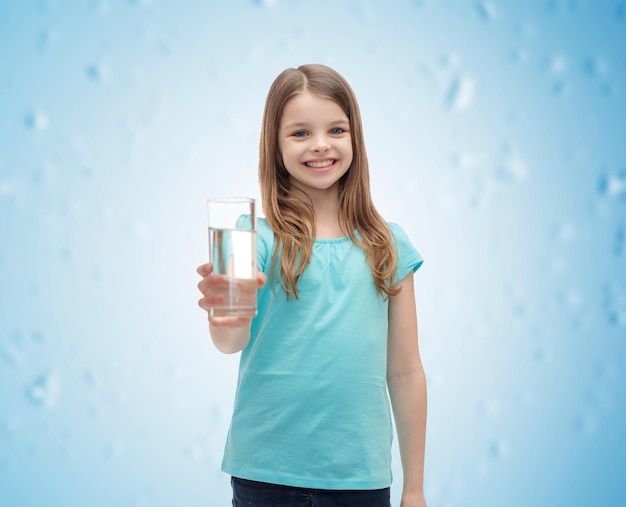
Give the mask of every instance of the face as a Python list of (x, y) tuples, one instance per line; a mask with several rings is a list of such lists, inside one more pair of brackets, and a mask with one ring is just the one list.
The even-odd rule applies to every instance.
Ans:
[(284, 165), (289, 174), (292, 185), (299, 188), (313, 198), (312, 194), (336, 191), (338, 181), (348, 170), (352, 162), (353, 155), (349, 122), (348, 118), (338, 104), (331, 100), (308, 92), (303, 92), (291, 98), (285, 105), (278, 130), (278, 142)]

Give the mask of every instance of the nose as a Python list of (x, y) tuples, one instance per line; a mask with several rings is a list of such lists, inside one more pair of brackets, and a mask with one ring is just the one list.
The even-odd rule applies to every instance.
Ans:
[(326, 136), (320, 135), (315, 138), (312, 150), (317, 153), (322, 153), (327, 152), (330, 148), (330, 144), (328, 139)]

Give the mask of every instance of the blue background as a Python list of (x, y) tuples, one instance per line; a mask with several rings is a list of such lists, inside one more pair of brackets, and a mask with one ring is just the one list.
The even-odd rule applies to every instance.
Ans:
[[(625, 261), (626, 148), (626, 3), (622, 0), (547, 0), (251, 1), (3, 0), (0, 4), (0, 505), (5, 506), (228, 506), (229, 478), (218, 470), (232, 404), (238, 357), (220, 355), (209, 342), (205, 315), (198, 307), (195, 268), (207, 258), (205, 199), (211, 195), (259, 195), (256, 174), (260, 123), (265, 96), (274, 77), (285, 68), (315, 61), (335, 67), (351, 82), (361, 104), (375, 200), (383, 216), (402, 225), (427, 261), (416, 276), (421, 349), (430, 389), (425, 487), (430, 506), (613, 506), (626, 504), (623, 476), (626, 465), (626, 276)], [(402, 480), (395, 447), (393, 501), (397, 507)]]

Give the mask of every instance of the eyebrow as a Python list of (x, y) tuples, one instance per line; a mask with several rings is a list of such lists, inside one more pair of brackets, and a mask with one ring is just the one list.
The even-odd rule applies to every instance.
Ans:
[[(298, 128), (305, 127), (309, 126), (309, 123), (305, 122), (291, 122), (293, 123), (286, 124), (283, 128), (283, 129), (290, 130), (294, 128)], [(349, 125), (349, 120), (345, 119), (338, 119), (336, 120), (332, 121), (328, 124), (330, 125)]]

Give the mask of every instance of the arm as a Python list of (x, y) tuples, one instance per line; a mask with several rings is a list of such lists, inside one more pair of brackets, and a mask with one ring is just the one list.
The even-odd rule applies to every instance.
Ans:
[(416, 312), (413, 279), (413, 273), (409, 273), (400, 283), (401, 290), (399, 294), (390, 298), (389, 307), (388, 354), (387, 365), (387, 382), (395, 420), (404, 478), (401, 507), (426, 507), (423, 489), (427, 397), (425, 376), (419, 353)]
[[(208, 312), (209, 331), (213, 342), (217, 349), (226, 354), (236, 353), (244, 349), (248, 344), (250, 337), (251, 318), (223, 317), (212, 317), (210, 313), (211, 308), (223, 302), (223, 296), (214, 294), (214, 289), (224, 283), (228, 283), (225, 276), (212, 274), (213, 265), (210, 263), (199, 266), (197, 270), (198, 274), (204, 278), (197, 285), (203, 296), (198, 302), (199, 306)], [(264, 273), (260, 272), (257, 279), (259, 289), (265, 285), (266, 277)]]

